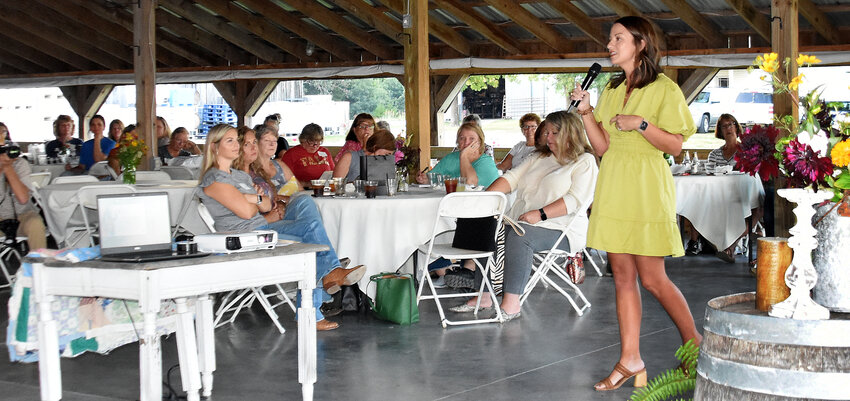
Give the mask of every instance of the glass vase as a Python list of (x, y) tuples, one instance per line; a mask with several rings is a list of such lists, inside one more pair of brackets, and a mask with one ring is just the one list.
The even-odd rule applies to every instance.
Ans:
[(124, 184), (136, 184), (136, 168), (135, 166), (131, 166), (129, 167), (125, 167), (122, 175)]

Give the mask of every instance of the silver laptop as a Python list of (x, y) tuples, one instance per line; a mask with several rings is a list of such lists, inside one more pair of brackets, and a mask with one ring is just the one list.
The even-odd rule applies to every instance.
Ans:
[(203, 256), (207, 253), (179, 253), (172, 250), (169, 200), (166, 192), (148, 192), (144, 193), (97, 195), (101, 260), (125, 262), (141, 262), (176, 259)]

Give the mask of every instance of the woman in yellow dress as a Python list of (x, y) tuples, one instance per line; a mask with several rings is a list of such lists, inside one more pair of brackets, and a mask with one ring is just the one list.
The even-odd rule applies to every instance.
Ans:
[(570, 98), (580, 101), (577, 111), (582, 117), (589, 140), (597, 155), (602, 157), (588, 232), (588, 247), (607, 250), (615, 281), (617, 314), (621, 341), (621, 354), (613, 372), (594, 386), (597, 391), (614, 390), (634, 376), (636, 387), (646, 385), (646, 371), (639, 349), (641, 302), (637, 279), (663, 306), (679, 330), (683, 343), (692, 338), (698, 345), (701, 339), (685, 299), (679, 290), (665, 274), (664, 256), (683, 256), (684, 252), (675, 217), (675, 186), (663, 153), (680, 154), (684, 140), (696, 131), (683, 95), (677, 84), (661, 73), (656, 35), (649, 22), (642, 18), (630, 16), (618, 19), (612, 26), (607, 47), (611, 63), (620, 67), (623, 73), (614, 77), (601, 94), (595, 111), (590, 105), (588, 93), (577, 87)]

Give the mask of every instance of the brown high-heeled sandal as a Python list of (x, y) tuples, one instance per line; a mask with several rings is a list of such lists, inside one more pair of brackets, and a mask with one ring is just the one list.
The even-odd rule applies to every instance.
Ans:
[(620, 388), (625, 382), (633, 377), (635, 378), (634, 383), (634, 388), (645, 387), (647, 383), (647, 376), (645, 367), (637, 372), (631, 372), (621, 364), (619, 362), (615, 365), (614, 370), (623, 376), (617, 382), (612, 384), (610, 377), (607, 377), (593, 386), (596, 391), (608, 391)]

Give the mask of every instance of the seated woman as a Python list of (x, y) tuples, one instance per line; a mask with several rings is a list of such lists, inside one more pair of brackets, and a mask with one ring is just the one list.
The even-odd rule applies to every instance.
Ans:
[(365, 148), (360, 150), (347, 152), (341, 157), (334, 170), (333, 177), (345, 177), (345, 182), (353, 182), (360, 178), (360, 155), (373, 156), (392, 155), (395, 150), (395, 139), (389, 131), (383, 130), (379, 130), (372, 135), (366, 142)]
[[(5, 152), (0, 155), (0, 220), (17, 219), (19, 223), (16, 233), (9, 233), (16, 236), (22, 235), (27, 237), (28, 247), (32, 250), (47, 247), (45, 226), (41, 217), (31, 201), (31, 195), (28, 184), (30, 180), (30, 166), (26, 159), (22, 157), (11, 159)], [(0, 146), (5, 146), (8, 133), (8, 129), (5, 124), (0, 123)], [(0, 233), (1, 236), (7, 233)]]
[[(536, 146), (537, 150), (525, 163), (510, 170), (492, 184), (487, 190), (507, 193), (516, 192), (516, 199), (506, 215), (524, 224), (525, 235), (520, 237), (511, 229), (506, 230), (503, 298), (500, 305), (508, 320), (521, 316), (519, 299), (529, 278), (534, 253), (550, 249), (565, 229), (567, 237), (559, 243), (559, 249), (574, 253), (584, 248), (588, 224), (587, 209), (592, 200), (598, 171), (597, 163), (584, 133), (581, 121), (576, 114), (560, 111), (547, 115), (541, 137)], [(470, 312), (475, 309), (476, 298), (450, 309), (456, 312)], [(481, 296), (481, 307), (492, 308), (492, 299), (488, 296)]]
[[(488, 186), (499, 177), (498, 170), (492, 157), (484, 153), (484, 133), (478, 125), (473, 123), (463, 123), (457, 131), (457, 142), (458, 150), (443, 157), (440, 161), (431, 171), (445, 176), (464, 177), (468, 186)], [(421, 184), (427, 183), (427, 176), (421, 172), (417, 177), (417, 181)]]
[(535, 134), (541, 121), (540, 117), (534, 113), (527, 113), (520, 118), (519, 125), (524, 136), (524, 140), (516, 143), (502, 161), (497, 166), (498, 170), (506, 171), (521, 164), (535, 149)]
[(85, 142), (82, 146), (80, 152), (80, 165), (83, 170), (88, 170), (93, 165), (98, 162), (105, 161), (110, 151), (116, 146), (116, 142), (104, 135), (105, 125), (105, 119), (100, 115), (95, 115), (89, 120), (90, 130), (93, 134), (93, 138)]
[[(107, 163), (110, 168), (114, 171), (116, 175), (120, 175), (122, 172), (120, 161), (118, 157), (118, 153), (120, 149), (120, 144), (112, 148), (112, 150), (109, 153), (107, 159)], [(135, 133), (136, 129), (136, 124), (130, 124), (123, 129), (121, 136), (130, 133)]]
[(312, 123), (305, 126), (299, 136), (299, 145), (293, 147), (286, 151), (281, 159), (292, 171), (300, 182), (305, 182), (318, 178), (326, 171), (333, 171), (335, 166), (334, 161), (329, 151), (322, 146), (324, 132), (321, 126)]
[(216, 231), (244, 231), (268, 229), (278, 232), (281, 238), (329, 246), (330, 250), (316, 253), (316, 277), (322, 284), (314, 293), (313, 300), (317, 316), (317, 330), (331, 330), (337, 328), (339, 324), (325, 320), (319, 309), (322, 302), (321, 288), (331, 294), (337, 292), (342, 285), (350, 285), (360, 280), (365, 272), (365, 265), (350, 269), (340, 268), (340, 262), (325, 232), (318, 210), (309, 196), (295, 197), (285, 208), (275, 208), (273, 214), (273, 200), (266, 196), (261, 195), (248, 174), (232, 167), (240, 152), (237, 129), (224, 123), (211, 128), (207, 138), (201, 177), (198, 184), (202, 188), (201, 199), (214, 219)]
[[(277, 134), (275, 130), (267, 125), (256, 125), (254, 129), (258, 142), (258, 157), (252, 164), (252, 169), (257, 176), (262, 180), (269, 182), (276, 193), (291, 180), (295, 177), (290, 168), (284, 163), (278, 159), (275, 159), (275, 154), (277, 147)], [(298, 187), (304, 188), (303, 184)]]
[(189, 134), (187, 129), (183, 127), (179, 127), (171, 133), (169, 144), (158, 147), (157, 155), (162, 161), (164, 166), (168, 164), (168, 160), (176, 157), (198, 155), (200, 154), (200, 150), (196, 144), (189, 140)]
[(114, 119), (109, 123), (108, 137), (116, 143), (120, 142), (120, 136), (124, 129), (124, 123), (119, 119)]
[(339, 162), (343, 155), (348, 152), (361, 150), (369, 137), (375, 132), (376, 123), (373, 116), (367, 113), (361, 113), (354, 117), (351, 127), (345, 139), (345, 143), (339, 151), (334, 159), (335, 162)]

